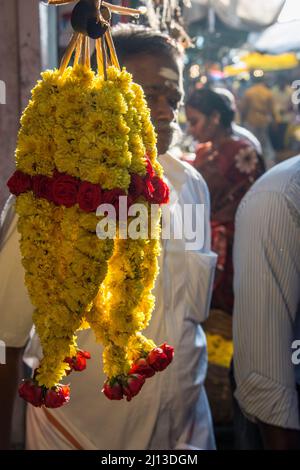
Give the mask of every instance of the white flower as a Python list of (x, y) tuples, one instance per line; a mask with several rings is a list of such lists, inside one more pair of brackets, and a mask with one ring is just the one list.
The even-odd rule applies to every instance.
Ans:
[(249, 174), (254, 171), (258, 162), (258, 160), (256, 152), (252, 147), (241, 148), (240, 151), (235, 155), (236, 166), (242, 174), (243, 173)]

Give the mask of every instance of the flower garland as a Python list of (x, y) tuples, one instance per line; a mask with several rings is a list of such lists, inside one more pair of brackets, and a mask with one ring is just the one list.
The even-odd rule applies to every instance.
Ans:
[(155, 300), (151, 293), (158, 271), (157, 259), (159, 252), (160, 210), (157, 214), (154, 239), (123, 239), (118, 233), (116, 239), (99, 239), (96, 234), (97, 218), (95, 212), (100, 203), (110, 203), (117, 207), (119, 196), (127, 194), (129, 203), (140, 202), (145, 206), (150, 219), (151, 204), (162, 204), (168, 201), (169, 191), (162, 179), (162, 170), (156, 158), (155, 135), (141, 87), (131, 82), (131, 75), (114, 67), (107, 68), (107, 81), (82, 64), (62, 71), (46, 71), (32, 92), (32, 98), (22, 116), (16, 155), (17, 170), (8, 183), (11, 192), (17, 196), (16, 209), (19, 216), (18, 229), (21, 235), (20, 245), (25, 271), (25, 280), (34, 308), (33, 320), (43, 348), (43, 358), (32, 379), (24, 381), (19, 388), (19, 395), (35, 406), (57, 407), (69, 401), (69, 387), (60, 385), (60, 380), (72, 370), (79, 371), (85, 368), (90, 353), (79, 351), (76, 342), (76, 330), (92, 326), (98, 341), (104, 345), (103, 359), (105, 372), (108, 378), (103, 388), (104, 394), (111, 399), (131, 398), (139, 392), (146, 379), (167, 367), (173, 358), (173, 347), (164, 344), (157, 348), (153, 341), (144, 337), (141, 332), (149, 323)]

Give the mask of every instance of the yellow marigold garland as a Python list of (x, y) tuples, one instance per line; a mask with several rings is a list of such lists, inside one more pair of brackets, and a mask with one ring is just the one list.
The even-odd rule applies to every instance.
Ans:
[[(22, 116), (16, 155), (17, 171), (10, 183), (10, 188), (17, 196), (16, 210), (19, 216), (20, 246), (26, 273), (25, 280), (35, 310), (33, 318), (43, 349), (43, 358), (32, 382), (22, 384), (20, 394), (34, 405), (56, 407), (68, 401), (68, 390), (59, 385), (60, 379), (72, 369), (81, 371), (89, 354), (79, 353), (76, 343), (76, 331), (89, 325), (94, 329), (97, 340), (103, 343), (104, 370), (109, 378), (102, 391), (111, 399), (120, 399), (125, 395), (129, 401), (140, 390), (145, 378), (166, 367), (172, 361), (173, 349), (164, 344), (159, 348), (140, 333), (149, 323), (155, 300), (151, 293), (158, 271), (157, 258), (159, 254), (159, 210), (155, 223), (156, 237), (136, 240), (119, 238), (102, 240), (96, 236), (96, 226), (99, 220), (94, 212), (88, 213), (81, 209), (80, 202), (66, 200), (64, 205), (49, 196), (50, 187), (60, 184), (63, 191), (68, 188), (72, 200), (85, 183), (89, 189), (114, 192), (117, 188), (125, 194), (130, 193), (133, 175), (145, 179), (150, 171), (152, 180), (162, 176), (162, 169), (156, 159), (155, 134), (141, 88), (132, 82), (130, 74), (112, 67), (107, 69), (107, 81), (81, 64), (63, 71), (46, 71), (32, 92), (32, 98)], [(136, 199), (145, 205), (150, 220), (151, 203), (142, 197)], [(149, 188), (154, 191), (149, 179)]]

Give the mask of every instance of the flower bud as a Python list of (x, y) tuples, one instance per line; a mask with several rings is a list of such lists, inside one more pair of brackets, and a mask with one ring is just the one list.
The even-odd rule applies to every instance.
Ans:
[(161, 348), (157, 347), (158, 348), (155, 348), (148, 354), (147, 359), (148, 364), (156, 371), (161, 371), (165, 369), (169, 364), (169, 360), (167, 355), (165, 353)]
[(129, 375), (134, 374), (138, 374), (142, 375), (146, 378), (150, 378), (151, 377), (155, 374), (155, 370), (149, 365), (146, 359), (142, 358), (133, 364), (129, 372)]
[(145, 382), (145, 378), (143, 375), (139, 374), (133, 374), (128, 376), (123, 387), (123, 391), (126, 396), (127, 401), (129, 401), (140, 392), (141, 389)]
[(107, 398), (111, 400), (119, 400), (123, 399), (123, 391), (121, 383), (120, 385), (116, 380), (113, 385), (108, 379), (104, 384), (102, 391)]
[(48, 389), (45, 395), (45, 406), (49, 408), (57, 408), (63, 406), (64, 404), (69, 402), (70, 398), (70, 387), (67, 385), (59, 385), (54, 388), (50, 389)]
[(38, 386), (34, 380), (30, 379), (25, 379), (27, 380), (23, 380), (19, 386), (18, 390), (19, 396), (29, 403), (36, 407), (40, 407), (42, 406), (44, 402), (43, 395), (43, 391), (42, 387)]

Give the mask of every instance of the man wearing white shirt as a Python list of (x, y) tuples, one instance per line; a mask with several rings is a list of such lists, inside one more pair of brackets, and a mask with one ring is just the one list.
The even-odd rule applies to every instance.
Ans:
[(234, 286), (235, 300), (233, 322), (234, 350), (234, 374), (236, 383), (235, 398), (245, 417), (237, 411), (237, 435), (239, 448), (300, 449), (300, 362), (294, 349), (300, 343), (300, 155), (278, 165), (257, 181), (241, 202), (237, 213), (234, 252)]
[[(204, 241), (196, 251), (186, 250), (188, 240), (182, 239), (162, 240), (162, 253), (160, 257), (160, 273), (155, 286), (156, 308), (146, 334), (159, 343), (166, 341), (174, 346), (176, 351), (173, 363), (165, 372), (148, 381), (142, 392), (131, 402), (110, 402), (101, 393), (99, 385), (104, 379), (100, 364), (101, 348), (96, 344), (91, 330), (80, 332), (78, 339), (79, 348), (90, 351), (92, 356), (87, 369), (80, 374), (73, 373), (66, 380), (72, 384), (72, 399), (68, 405), (56, 410), (28, 407), (27, 416), (27, 449), (175, 449), (211, 449), (215, 448), (210, 412), (204, 388), (207, 363), (206, 342), (200, 323), (206, 319), (209, 309), (216, 256), (210, 250), (209, 207), (209, 196), (206, 184), (198, 173), (174, 157), (170, 149), (176, 122), (177, 109), (182, 96), (182, 59), (177, 49), (168, 37), (140, 27), (129, 26), (115, 34), (115, 44), (121, 61), (134, 76), (135, 81), (143, 85), (152, 113), (152, 118), (158, 134), (159, 160), (164, 169), (165, 177), (171, 189), (170, 202), (171, 224), (174, 228), (180, 219), (184, 204), (204, 204)], [(13, 235), (7, 239), (0, 254), (1, 267), (0, 280), (10, 278), (10, 283), (6, 282), (7, 289), (0, 290), (0, 307), (8, 315), (0, 315), (0, 335), (12, 349), (23, 346), (29, 334), (30, 326), (30, 307), (22, 281), (13, 287), (13, 280), (21, 269), (15, 229), (10, 226)], [(33, 337), (27, 349), (24, 359), (34, 368), (41, 353), (37, 338)], [(12, 304), (12, 289), (24, 302), (24, 313)], [(15, 324), (23, 325), (14, 338)], [(4, 258), (7, 265), (6, 271), (2, 268)]]

